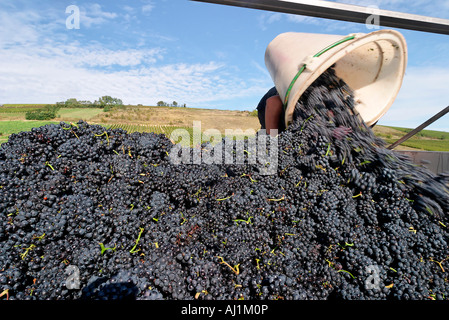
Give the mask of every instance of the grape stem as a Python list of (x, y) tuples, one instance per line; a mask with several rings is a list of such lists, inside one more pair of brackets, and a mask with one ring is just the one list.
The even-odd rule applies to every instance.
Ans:
[(103, 243), (99, 243), (101, 250), (101, 255), (103, 255), (106, 250), (110, 250), (115, 251), (116, 248), (116, 244), (115, 247), (105, 247)]
[(443, 269), (442, 263), (448, 259), (449, 259), (449, 256), (444, 259), (440, 261), (437, 261), (432, 258), (430, 258), (430, 261), (433, 262), (437, 263), (440, 267), (442, 270), (442, 272), (445, 272), (444, 267)]
[(280, 201), (285, 200), (285, 196), (280, 197), (282, 198), (276, 199), (266, 199), (269, 201)]
[(54, 171), (54, 169), (51, 164), (47, 161), (46, 160), (45, 165), (48, 166)]
[(5, 289), (4, 291), (0, 293), (0, 297), (4, 296), (5, 294), (6, 296), (6, 300), (9, 300), (9, 289)]
[(215, 200), (217, 201), (221, 201), (226, 200), (232, 197), (234, 194), (232, 194), (232, 195), (225, 198), (217, 199)]
[(230, 266), (227, 262), (224, 261), (223, 257), (219, 256), (216, 257), (220, 259), (221, 259), (222, 262), (219, 262), (226, 265), (227, 266), (237, 275), (239, 274), (239, 266), (240, 264), (235, 265), (234, 267)]
[(137, 246), (139, 241), (140, 241), (141, 234), (143, 233), (144, 229), (145, 228), (140, 228), (140, 231), (137, 239), (136, 240), (134, 247), (128, 252), (133, 253), (134, 253), (140, 250), (141, 249), (135, 250)]
[(346, 270), (341, 269), (336, 272), (343, 272), (348, 273), (351, 277), (355, 279), (355, 278), (350, 272)]
[(108, 131), (104, 131), (103, 133), (99, 135), (95, 134), (93, 134), (97, 137), (102, 137), (100, 136), (106, 135), (107, 143), (108, 146), (109, 144), (109, 138), (107, 132)]
[(26, 248), (24, 253), (21, 254), (22, 261), (23, 260), (24, 260), (28, 253), (28, 252), (34, 248), (36, 247), (34, 246), (36, 245), (32, 244), (27, 248)]

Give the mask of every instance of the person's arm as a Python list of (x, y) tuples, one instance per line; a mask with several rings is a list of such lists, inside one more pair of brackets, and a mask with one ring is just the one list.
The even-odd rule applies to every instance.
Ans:
[(272, 129), (276, 129), (279, 130), (279, 123), (283, 108), (283, 104), (279, 96), (279, 95), (269, 97), (266, 102), (265, 117), (265, 125), (267, 134), (270, 134), (273, 136), (275, 136), (275, 134), (271, 134), (271, 132)]

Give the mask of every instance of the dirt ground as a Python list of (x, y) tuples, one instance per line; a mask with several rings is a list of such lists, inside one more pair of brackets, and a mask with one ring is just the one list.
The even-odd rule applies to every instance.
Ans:
[(260, 127), (259, 119), (255, 116), (251, 116), (248, 111), (236, 111), (209, 109), (186, 108), (180, 107), (129, 107), (126, 109), (103, 113), (91, 119), (91, 121), (101, 123), (125, 123), (155, 125), (171, 125), (192, 127), (195, 121), (201, 121), (201, 130), (216, 129), (224, 133), (225, 129), (241, 129), (244, 131), (248, 129), (258, 130)]

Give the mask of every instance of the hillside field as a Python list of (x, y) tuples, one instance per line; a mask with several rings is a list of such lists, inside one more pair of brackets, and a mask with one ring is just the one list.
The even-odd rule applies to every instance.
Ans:
[[(6, 142), (10, 134), (32, 129), (49, 123), (70, 122), (76, 122), (81, 119), (93, 124), (98, 124), (105, 127), (122, 128), (130, 133), (136, 131), (162, 133), (168, 136), (176, 129), (182, 128), (191, 133), (194, 125), (199, 125), (202, 132), (211, 129), (217, 130), (224, 138), (226, 129), (243, 130), (241, 136), (245, 136), (260, 129), (259, 121), (254, 112), (244, 111), (174, 107), (142, 106), (124, 106), (111, 111), (105, 112), (100, 108), (60, 108), (57, 118), (47, 121), (34, 121), (25, 119), (25, 112), (44, 107), (42, 104), (23, 105), (17, 104), (0, 106), (0, 143)], [(449, 132), (423, 130), (396, 148), (398, 150), (449, 151)], [(407, 128), (379, 126), (374, 127), (374, 133), (390, 144), (398, 140), (412, 129)]]

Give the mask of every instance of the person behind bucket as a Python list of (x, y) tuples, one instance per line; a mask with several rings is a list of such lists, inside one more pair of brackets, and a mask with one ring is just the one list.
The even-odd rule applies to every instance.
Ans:
[(278, 130), (278, 134), (286, 129), (285, 120), (285, 113), (282, 101), (275, 87), (273, 87), (262, 97), (257, 107), (258, 117), (261, 125), (261, 129), (265, 129), (267, 134), (276, 135), (271, 130)]
[[(273, 87), (262, 97), (257, 107), (259, 121), (261, 125), (261, 130), (266, 130), (266, 134), (271, 134), (272, 136), (276, 136), (276, 133), (271, 131), (277, 129), (277, 134), (278, 134), (286, 130), (285, 119), (285, 112), (282, 101), (275, 87)], [(341, 139), (347, 135), (352, 132), (351, 128), (341, 126), (334, 129), (333, 134), (334, 138)], [(372, 124), (371, 127), (372, 128), (377, 124), (377, 120), (376, 123)]]

